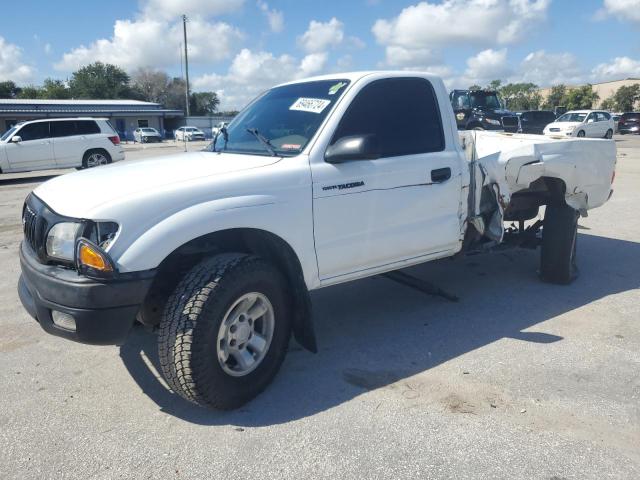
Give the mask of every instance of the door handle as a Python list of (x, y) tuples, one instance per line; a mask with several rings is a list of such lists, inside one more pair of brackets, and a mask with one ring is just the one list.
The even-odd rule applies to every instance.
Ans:
[(434, 183), (442, 183), (451, 178), (451, 169), (448, 167), (443, 168), (435, 169), (431, 171), (431, 181)]

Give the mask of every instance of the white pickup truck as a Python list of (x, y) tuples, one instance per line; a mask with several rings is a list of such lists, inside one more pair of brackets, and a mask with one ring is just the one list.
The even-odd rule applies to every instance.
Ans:
[[(23, 216), (25, 238), (20, 249), (22, 274), (18, 289), (23, 305), (48, 333), (92, 344), (122, 344), (135, 320), (158, 329), (160, 363), (169, 387), (185, 398), (198, 404), (222, 409), (235, 408), (257, 395), (274, 378), (284, 358), (291, 333), (307, 350), (316, 351), (309, 291), (454, 255), (510, 246), (541, 248), (540, 276), (544, 281), (568, 284), (575, 275), (577, 217), (606, 202), (610, 196), (617, 157), (612, 140), (586, 140), (486, 132), (459, 132), (443, 81), (430, 74), (388, 71), (341, 74), (296, 81), (266, 91), (244, 109), (205, 151), (119, 164), (57, 177), (38, 187), (25, 201)], [(543, 220), (538, 217), (541, 206), (546, 206)]]

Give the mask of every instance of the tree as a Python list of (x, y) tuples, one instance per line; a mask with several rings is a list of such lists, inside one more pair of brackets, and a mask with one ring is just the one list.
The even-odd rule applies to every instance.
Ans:
[(16, 96), (21, 99), (36, 99), (41, 98), (41, 91), (38, 87), (31, 85), (20, 88), (20, 93)]
[(553, 110), (555, 107), (567, 105), (566, 104), (567, 87), (562, 84), (552, 86), (551, 90), (545, 101), (544, 106), (545, 109)]
[(633, 111), (635, 105), (640, 99), (640, 84), (634, 84), (636, 85), (622, 86), (617, 90), (613, 96), (616, 111), (617, 110), (623, 112)]
[(0, 82), (0, 98), (7, 99), (16, 98), (19, 94), (21, 90), (13, 81), (10, 80), (6, 81)]
[(174, 77), (170, 82), (167, 89), (166, 98), (163, 104), (167, 109), (186, 110), (185, 103), (186, 82), (182, 79), (178, 77)]
[(167, 95), (172, 81), (168, 75), (162, 71), (146, 68), (140, 68), (132, 75), (131, 84), (132, 88), (136, 90), (145, 101), (166, 104)]
[(570, 109), (591, 109), (593, 105), (599, 99), (599, 95), (595, 92), (594, 92), (591, 83), (580, 87), (572, 88), (568, 93), (566, 97), (566, 106)]
[(600, 108), (611, 111), (616, 109), (616, 104), (614, 96), (611, 96), (604, 100), (603, 100), (601, 104), (600, 103)]
[(501, 87), (502, 83), (502, 81), (498, 79), (490, 81), (486, 88), (488, 90), (495, 91), (499, 91)]
[(62, 81), (57, 79), (47, 78), (44, 82), (43, 86), (40, 91), (40, 98), (47, 99), (67, 99), (71, 98), (71, 92), (68, 86)]
[(502, 86), (499, 90), (500, 95), (506, 100), (507, 107), (512, 110), (536, 110), (539, 108), (541, 101), (541, 96), (539, 92), (539, 88), (536, 84), (530, 83), (509, 83), (509, 84)]
[(472, 84), (474, 85), (469, 86), (468, 90), (481, 90), (482, 88), (482, 87), (476, 84)]
[(195, 92), (191, 94), (190, 101), (190, 114), (196, 116), (210, 116), (215, 113), (220, 102), (219, 98), (215, 92)]
[(130, 97), (132, 92), (129, 86), (129, 76), (123, 69), (111, 64), (105, 64), (101, 62), (97, 62), (83, 67), (73, 73), (69, 85), (73, 97), (77, 98), (100, 99), (114, 99)]

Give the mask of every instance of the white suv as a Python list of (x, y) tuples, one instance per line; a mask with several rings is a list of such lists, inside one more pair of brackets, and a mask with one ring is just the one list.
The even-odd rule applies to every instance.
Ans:
[(557, 136), (604, 138), (611, 139), (615, 129), (615, 123), (611, 116), (608, 112), (587, 110), (574, 110), (563, 114), (552, 123), (548, 124), (543, 131), (544, 135)]
[(124, 152), (118, 135), (106, 119), (81, 118), (35, 120), (16, 124), (0, 137), (0, 173), (5, 173), (64, 168), (87, 168), (106, 164), (124, 159)]

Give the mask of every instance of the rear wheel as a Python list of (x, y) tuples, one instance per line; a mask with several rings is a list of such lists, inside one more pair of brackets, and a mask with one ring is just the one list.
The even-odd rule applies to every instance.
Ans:
[(606, 133), (604, 138), (609, 139), (611, 139), (613, 136), (613, 130), (611, 129), (609, 129)]
[(82, 164), (82, 168), (91, 168), (111, 163), (111, 158), (108, 152), (101, 150), (90, 150), (84, 153)]
[(160, 325), (159, 346), (161, 369), (171, 389), (184, 398), (200, 405), (221, 409), (237, 408), (257, 395), (269, 384), (279, 369), (285, 355), (291, 332), (291, 320), (289, 303), (286, 296), (287, 284), (281, 273), (269, 263), (258, 257), (241, 254), (221, 254), (205, 260), (191, 269), (179, 284), (168, 301)]
[(547, 205), (545, 213), (542, 234), (542, 242), (540, 272), (541, 279), (546, 282), (560, 284), (569, 284), (577, 277), (576, 257), (577, 247), (577, 234), (578, 212), (564, 203), (556, 205)]
[(577, 135), (577, 137), (582, 138), (586, 137), (585, 136), (585, 131), (581, 130), (580, 130)]

